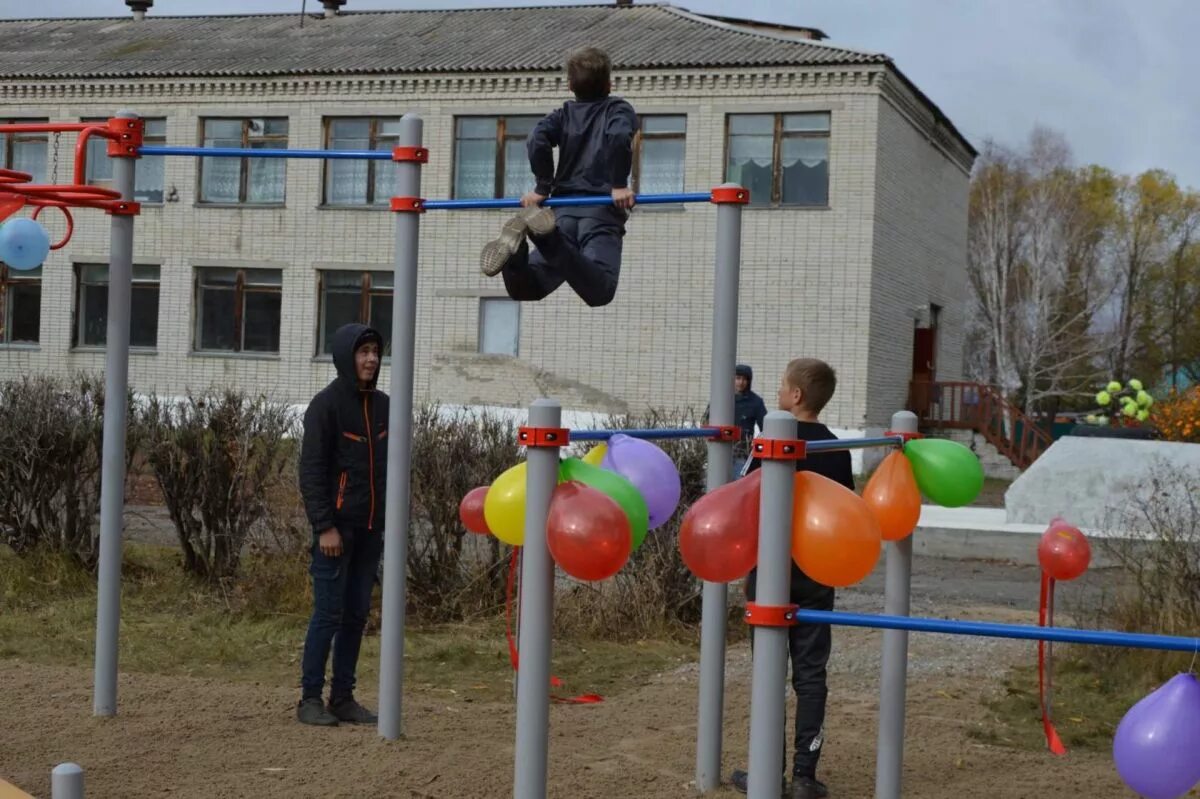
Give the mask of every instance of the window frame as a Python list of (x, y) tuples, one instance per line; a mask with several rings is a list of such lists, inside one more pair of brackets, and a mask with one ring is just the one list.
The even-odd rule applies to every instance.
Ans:
[[(482, 296), (478, 298), (477, 323), (477, 341), (476, 354), (480, 355), (519, 358), (520, 354), (520, 348), (521, 303), (504, 296)], [(483, 351), (485, 307), (490, 302), (506, 302), (515, 307), (517, 316), (515, 345), (513, 353), (491, 353)]]
[[(368, 200), (364, 203), (335, 203), (330, 201), (328, 195), (328, 172), (331, 161), (325, 158), (322, 162), (320, 208), (325, 209), (359, 209), (388, 210), (390, 195), (381, 203), (374, 197), (377, 165), (394, 162), (367, 160), (367, 187), (366, 195)], [(365, 121), (369, 123), (367, 149), (374, 151), (376, 144), (380, 138), (397, 140), (393, 147), (399, 146), (398, 136), (384, 136), (380, 133), (383, 123), (392, 121), (399, 122), (400, 117), (363, 115), (335, 115), (322, 117), (323, 139), (325, 149), (331, 149), (333, 123), (337, 121)]]
[[(164, 116), (153, 116), (143, 118), (144, 122), (163, 122), (163, 130), (161, 134), (150, 135), (146, 134), (143, 138), (143, 144), (154, 146), (167, 144), (167, 128), (168, 118)], [(85, 182), (89, 185), (112, 188), (112, 179), (99, 179), (94, 177), (95, 160), (89, 156), (86, 166)], [(165, 170), (164, 169), (163, 184), (160, 191), (163, 199), (157, 202), (147, 200), (138, 202), (143, 206), (160, 207), (165, 204), (167, 195)], [(81, 117), (80, 121), (86, 123), (106, 123), (108, 118), (88, 117)], [(105, 142), (108, 140), (93, 136), (88, 142)], [(135, 172), (135, 181), (137, 176), (141, 172)], [(161, 158), (163, 156), (145, 156)]]
[[(679, 140), (684, 144), (683, 185), (679, 189), (680, 193), (686, 191), (687, 179), (686, 169), (688, 117), (686, 113), (663, 113), (659, 114), (649, 114), (639, 117), (642, 122), (634, 138), (633, 145), (633, 164), (631, 172), (630, 186), (636, 195), (641, 193), (641, 172), (643, 153), (643, 143), (645, 139), (656, 140)], [(679, 117), (683, 119), (684, 125), (683, 131), (679, 133), (646, 133), (644, 126), (644, 119), (656, 117)]]
[[(763, 111), (729, 112), (725, 114), (724, 132), (723, 179), (728, 183), (730, 170), (729, 155), (731, 140), (731, 123), (734, 117), (773, 116), (772, 171), (772, 190), (770, 199), (767, 203), (754, 202), (754, 196), (746, 207), (751, 209), (773, 207), (793, 209), (808, 209), (823, 210), (831, 208), (830, 200), (832, 179), (831, 148), (827, 147), (827, 169), (826, 202), (822, 204), (782, 203), (783, 185), (782, 154), (783, 140), (787, 138), (806, 138), (823, 139), (832, 144), (833, 112), (828, 110), (808, 110), (804, 111)], [(829, 120), (825, 131), (784, 131), (784, 116), (823, 115)]]
[[(93, 344), (83, 343), (85, 323), (84, 312), (84, 290), (86, 286), (109, 286), (109, 276), (112, 265), (93, 262), (72, 262), (75, 284), (71, 349), (77, 351), (105, 351), (108, 344)], [(161, 290), (162, 280), (160, 264), (137, 263), (133, 265), (132, 285), (145, 287), (151, 285), (159, 289), (159, 310), (161, 314)], [(83, 277), (83, 268), (101, 266), (106, 268), (104, 283), (84, 282)], [(155, 344), (151, 346), (129, 344), (130, 352), (154, 353), (158, 350), (158, 319), (156, 319), (155, 334)], [(152, 280), (137, 277), (136, 270), (140, 267), (158, 269), (158, 277)]]
[[(505, 156), (506, 146), (510, 141), (523, 140), (527, 139), (528, 135), (514, 135), (507, 132), (508, 120), (523, 118), (533, 120), (534, 125), (543, 118), (540, 114), (520, 113), (496, 114), (468, 114), (453, 115), (452, 165), (450, 177), (450, 198), (455, 199), (503, 199), (507, 165)], [(494, 179), (492, 196), (488, 198), (460, 198), (457, 193), (457, 181), (459, 165), (458, 151), (459, 133), (459, 121), (465, 119), (492, 119), (496, 125)]]
[[(239, 157), (239, 197), (237, 201), (219, 200), (205, 200), (203, 194), (204, 160), (208, 156), (200, 156), (197, 171), (196, 204), (203, 206), (228, 207), (255, 207), (276, 208), (286, 206), (287, 159), (284, 159), (284, 195), (282, 200), (267, 202), (250, 202), (246, 200), (249, 184), (249, 157)], [(265, 122), (283, 120), (288, 123), (288, 132), (284, 134), (263, 134), (253, 137), (253, 141), (282, 142), (282, 146), (276, 149), (286, 149), (291, 132), (290, 116), (236, 116), (201, 116), (197, 119), (199, 147), (203, 149), (205, 140), (205, 124), (210, 121), (239, 121), (241, 125), (241, 139), (240, 148), (249, 149), (252, 138), (250, 134), (250, 122), (255, 119), (261, 119)]]
[[(36, 349), (41, 347), (40, 333), (43, 278), (42, 267), (36, 267), (37, 277), (27, 277), (28, 273), (36, 270), (15, 270), (0, 261), (0, 348)], [(7, 319), (12, 301), (9, 295), (10, 285), (33, 285), (38, 287), (39, 294), (38, 325), (38, 338), (34, 341), (12, 341), (11, 336), (11, 327)]]
[[(374, 276), (378, 274), (392, 274), (384, 270), (326, 269), (317, 269), (317, 276), (317, 325), (314, 358), (331, 359), (332, 353), (323, 351), (325, 334), (327, 305), (325, 298), (327, 274), (338, 273), (360, 274), (359, 297), (359, 314), (356, 321), (360, 324), (370, 325), (371, 302), (374, 297), (383, 296), (394, 298), (394, 286), (385, 290), (374, 287)], [(390, 359), (391, 330), (379, 330), (384, 342), (381, 362), (387, 363)]]
[[(229, 356), (267, 358), (276, 358), (282, 354), (283, 270), (276, 267), (230, 267), (215, 265), (194, 267), (193, 292), (193, 303), (195, 319), (191, 352), (203, 356)], [(203, 292), (205, 287), (202, 281), (204, 273), (213, 270), (231, 270), (235, 272), (233, 321), (235, 332), (235, 345), (233, 349), (207, 349), (202, 347), (204, 326), (203, 307)], [(252, 293), (275, 293), (280, 297), (279, 349), (272, 351), (245, 349), (246, 324), (245, 319), (246, 295)], [(246, 275), (247, 271), (268, 271), (279, 273), (279, 285), (267, 288), (262, 284), (247, 285)], [(212, 290), (227, 290), (213, 285)]]
[[(47, 172), (41, 177), (33, 173), (34, 183), (46, 183), (50, 178), (49, 162), (50, 152), (50, 132), (31, 132), (29, 133), (11, 133), (1, 134), (4, 138), (3, 152), (0, 152), (0, 168), (13, 170), (13, 147), (15, 143), (41, 141), (46, 143), (48, 160), (43, 166)], [(6, 117), (0, 119), (0, 124), (40, 124), (49, 122), (49, 117)]]

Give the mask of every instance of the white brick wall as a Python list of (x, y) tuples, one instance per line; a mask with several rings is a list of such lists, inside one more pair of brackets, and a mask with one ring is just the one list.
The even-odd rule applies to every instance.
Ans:
[[(908, 377), (911, 320), (906, 307), (931, 300), (944, 304), (941, 375), (959, 362), (965, 231), (966, 175), (881, 97), (881, 71), (830, 70), (640, 73), (619, 79), (616, 88), (642, 112), (687, 114), (687, 191), (703, 191), (723, 180), (725, 114), (744, 112), (827, 110), (832, 115), (830, 209), (757, 209), (745, 210), (738, 357), (756, 367), (758, 388), (769, 398), (787, 359), (803, 355), (825, 358), (840, 372), (840, 388), (826, 415), (832, 425), (856, 428), (902, 405)], [(617, 301), (602, 309), (588, 309), (566, 286), (545, 302), (522, 306), (520, 360), (476, 355), (479, 298), (503, 292), (501, 283), (478, 275), (477, 249), (505, 217), (504, 212), (429, 212), (421, 221), (417, 395), (452, 403), (525, 404), (545, 391), (572, 407), (612, 410), (706, 405), (708, 388), (715, 209), (705, 204), (680, 210), (638, 209), (630, 223)], [(321, 162), (289, 161), (285, 209), (196, 207), (197, 158), (167, 160), (166, 187), (178, 190), (178, 202), (145, 208), (135, 224), (135, 261), (163, 265), (157, 353), (131, 356), (131, 381), (137, 390), (171, 392), (235, 382), (303, 403), (333, 375), (330, 363), (315, 359), (317, 270), (341, 264), (388, 270), (393, 258), (393, 217), (383, 211), (319, 210)], [(455, 114), (544, 113), (565, 98), (560, 77), (538, 76), (320, 79), (69, 84), (0, 82), (0, 116), (75, 120), (129, 107), (146, 116), (166, 116), (169, 144), (196, 145), (198, 117), (283, 115), (290, 118), (289, 148), (320, 148), (323, 116), (422, 114), (431, 155), (422, 190), (430, 198), (449, 196)], [(283, 267), (284, 308), (279, 357), (217, 357), (191, 353), (194, 318), (193, 269), (197, 264)], [(103, 353), (71, 350), (74, 279), (69, 264), (107, 260), (109, 220), (98, 211), (78, 211), (75, 237), (44, 268), (41, 342), (37, 350), (0, 349), (0, 374), (103, 368)], [(73, 137), (63, 136), (59, 178), (69, 175)], [(50, 211), (52, 236), (61, 230)]]

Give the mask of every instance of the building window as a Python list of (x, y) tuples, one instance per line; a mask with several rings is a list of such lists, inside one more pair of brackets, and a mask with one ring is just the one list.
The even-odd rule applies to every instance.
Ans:
[[(0, 133), (0, 166), (7, 169), (28, 173), (32, 176), (32, 184), (45, 184), (47, 175), (47, 155), (48, 133)], [(2, 119), (0, 124), (45, 123), (47, 119)]]
[(0, 263), (0, 344), (35, 344), (39, 343), (41, 286), (42, 270), (40, 266), (36, 269), (19, 271), (10, 269), (7, 265)]
[[(285, 201), (285, 193), (287, 158), (240, 158), (202, 158), (200, 180), (200, 203), (279, 205)], [(202, 147), (217, 147), (263, 149), (286, 149), (288, 144), (288, 119), (283, 117), (269, 118), (223, 119), (202, 119), (201, 124)]]
[(726, 179), (750, 190), (752, 205), (828, 206), (829, 192), (829, 156), (830, 116), (827, 112), (782, 114), (747, 114), (729, 115), (727, 123), (727, 160)]
[[(109, 267), (105, 264), (76, 264), (77, 290), (75, 314), (76, 322), (74, 345), (80, 347), (105, 347), (107, 334)], [(144, 265), (134, 264), (133, 271), (130, 335), (130, 347), (152, 349), (156, 348), (160, 289), (160, 267), (156, 265)]]
[(525, 146), (526, 139), (541, 117), (535, 116), (483, 117), (458, 117), (455, 121), (455, 152), (453, 196), (460, 199), (487, 199), (520, 196), (534, 187), (534, 179), (529, 164)]
[(196, 327), (194, 349), (203, 352), (279, 353), (282, 285), (282, 271), (277, 269), (206, 268), (197, 268), (196, 283)]
[[(394, 193), (395, 163), (390, 161), (340, 160), (324, 161), (325, 174), (323, 203), (332, 206), (385, 206)], [(390, 151), (398, 145), (399, 118), (326, 118), (325, 123), (326, 148), (336, 150), (371, 150)]]
[(631, 185), (637, 194), (650, 194), (682, 193), (685, 185), (685, 151), (686, 115), (650, 115), (641, 118), (641, 130), (635, 139), (632, 181)]
[(517, 357), (520, 331), (520, 307), (518, 302), (505, 298), (480, 298), (479, 321), (478, 350), (480, 354), (495, 354)]
[(333, 335), (344, 324), (357, 323), (368, 325), (379, 332), (383, 340), (383, 354), (390, 354), (390, 339), (392, 328), (393, 277), (391, 272), (349, 271), (322, 271), (320, 275), (318, 355), (331, 355)]
[[(164, 185), (164, 158), (160, 156), (146, 156), (138, 159), (135, 170), (135, 182), (134, 199), (140, 203), (159, 204), (163, 203)], [(87, 182), (92, 185), (111, 187), (113, 159), (107, 155), (108, 139), (93, 135), (87, 141)], [(162, 118), (145, 118), (144, 145), (161, 146), (166, 145), (166, 120)], [(85, 122), (107, 122), (107, 119), (93, 119), (81, 120)]]

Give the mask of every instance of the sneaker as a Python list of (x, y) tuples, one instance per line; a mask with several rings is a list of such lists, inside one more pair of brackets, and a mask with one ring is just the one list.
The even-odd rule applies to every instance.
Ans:
[(338, 726), (338, 718), (329, 712), (319, 698), (302, 699), (297, 705), (297, 717), (300, 723), (317, 726), (325, 726), (329, 727)]
[[(730, 781), (734, 789), (743, 794), (748, 793), (748, 772), (743, 770), (734, 770), (731, 775)], [(786, 780), (781, 778), (781, 785), (780, 794), (783, 799), (787, 799), (788, 796), (787, 791)]]
[(800, 776), (795, 776), (792, 781), (790, 799), (825, 799), (829, 793), (827, 787), (822, 783), (813, 778)]
[(500, 273), (518, 251), (527, 235), (536, 237), (549, 235), (555, 228), (556, 222), (553, 209), (538, 207), (524, 209), (504, 224), (498, 237), (486, 244), (481, 251), (480, 266), (482, 273), (487, 276), (494, 276)]
[(329, 712), (339, 721), (351, 724), (375, 724), (378, 720), (378, 716), (361, 705), (351, 696), (343, 699), (331, 700), (328, 707)]

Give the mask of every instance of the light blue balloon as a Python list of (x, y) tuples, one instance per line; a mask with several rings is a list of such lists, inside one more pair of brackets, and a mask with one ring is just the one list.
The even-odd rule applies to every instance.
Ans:
[(26, 218), (11, 219), (0, 227), (0, 260), (13, 269), (22, 271), (35, 269), (45, 261), (50, 249), (50, 239), (45, 229), (36, 221)]

